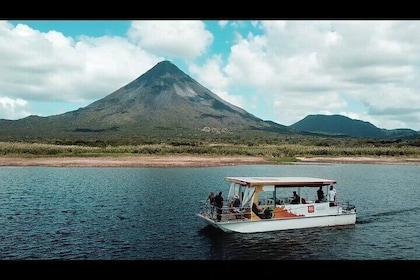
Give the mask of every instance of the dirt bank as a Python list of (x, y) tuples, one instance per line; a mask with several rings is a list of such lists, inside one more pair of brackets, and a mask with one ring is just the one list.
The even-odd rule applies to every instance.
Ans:
[[(58, 157), (36, 158), (12, 157), (0, 157), (0, 166), (45, 166), (68, 167), (177, 167), (194, 167), (217, 166), (250, 165), (255, 164), (288, 164), (286, 163), (278, 163), (259, 157), (230, 157), (226, 156), (220, 157), (194, 156), (128, 156), (126, 157)], [(381, 164), (393, 164), (420, 165), (420, 158), (392, 157), (303, 157), (299, 157), (297, 163), (356, 163)]]

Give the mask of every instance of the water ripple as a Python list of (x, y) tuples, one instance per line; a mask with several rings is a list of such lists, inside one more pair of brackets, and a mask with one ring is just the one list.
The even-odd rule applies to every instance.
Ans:
[[(417, 202), (420, 192), (416, 187), (419, 181), (420, 167), (400, 166), (388, 167), (371, 165), (295, 165), (239, 166), (208, 168), (46, 168), (42, 167), (0, 168), (0, 260), (372, 260), (420, 260), (420, 246), (417, 234), (420, 230), (418, 220), (420, 207)], [(313, 176), (337, 179), (340, 198), (344, 201), (350, 200), (359, 209), (356, 225), (339, 227), (296, 230), (253, 234), (226, 234), (204, 224), (195, 216), (199, 209), (199, 201), (205, 199), (210, 191), (227, 193), (227, 186), (223, 182), (224, 176), (246, 176), (250, 174), (263, 177), (278, 174), (290, 176)], [(395, 200), (395, 185), (402, 196)], [(340, 188), (341, 181), (345, 186)]]

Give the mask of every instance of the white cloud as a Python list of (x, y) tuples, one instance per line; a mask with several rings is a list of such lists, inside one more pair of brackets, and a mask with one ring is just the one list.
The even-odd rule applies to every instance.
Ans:
[[(333, 113), (348, 112), (347, 115), (360, 115), (381, 128), (393, 128), (406, 127), (420, 129), (418, 122), (420, 115), (418, 107), (420, 94), (416, 78), (419, 74), (420, 22), (360, 21), (263, 21), (261, 25), (265, 31), (264, 35), (239, 36), (232, 48), (225, 68), (225, 73), (231, 87), (228, 91), (234, 91), (234, 84), (253, 87), (260, 100), (264, 100), (265, 108), (255, 108), (252, 103), (245, 103), (243, 108), (262, 118), (270, 118), (279, 123), (289, 125), (308, 115), (329, 111)], [(364, 104), (367, 109), (366, 113), (353, 111), (346, 99), (353, 99), (355, 103)], [(409, 111), (411, 119), (404, 116)]]
[[(58, 32), (54, 31), (43, 33), (32, 29), (25, 25), (19, 24), (15, 27), (7, 22), (0, 20), (0, 37), (6, 43), (0, 45), (0, 97), (16, 100), (39, 101), (53, 101), (74, 103), (77, 110), (78, 106), (84, 106), (103, 97), (130, 82), (162, 60), (163, 58), (148, 53), (137, 46), (120, 37), (106, 37), (92, 38), (84, 36), (80, 37), (77, 41)], [(0, 113), (0, 118), (11, 117), (4, 109)], [(21, 118), (23, 111), (14, 115), (11, 119)]]
[(238, 95), (234, 95), (227, 92), (229, 82), (226, 76), (223, 72), (223, 62), (220, 56), (214, 56), (206, 62), (203, 66), (199, 67), (195, 65), (190, 66), (189, 70), (198, 82), (204, 86), (205, 86), (211, 91), (216, 94), (221, 98), (236, 106), (243, 108), (245, 103), (243, 96)]
[(205, 53), (207, 49), (213, 40), (213, 35), (205, 29), (204, 23), (200, 21), (190, 20), (151, 20), (143, 21), (133, 21), (128, 34), (131, 40), (135, 42), (145, 49), (151, 52), (174, 58), (192, 59)]
[[(212, 34), (203, 22), (194, 20), (141, 20), (132, 22), (127, 35), (94, 37), (82, 36), (76, 38), (68, 37), (57, 31), (41, 32), (23, 24), (13, 25), (6, 21), (0, 21), (0, 95), (1, 103), (0, 118), (17, 119), (37, 112), (34, 103), (73, 104), (75, 109), (104, 97), (133, 80), (164, 59), (178, 60), (185, 64), (191, 76), (222, 98), (246, 110), (260, 118), (288, 125), (298, 121), (309, 114), (327, 113), (358, 117), (379, 127), (388, 129), (404, 127), (420, 130), (420, 111), (418, 107), (420, 95), (420, 82), (417, 78), (420, 74), (420, 21), (336, 20), (317, 20), (218, 21), (214, 32), (224, 32), (221, 41), (217, 41), (218, 33)], [(230, 51), (228, 53), (213, 53), (214, 49)]]
[(16, 117), (21, 118), (28, 116), (29, 114), (27, 110), (28, 103), (26, 100), (20, 99), (13, 99), (6, 97), (0, 97), (0, 104), (1, 112), (0, 118), (7, 119), (11, 119)]
[(227, 24), (228, 26), (229, 21), (225, 20), (220, 20), (222, 21), (218, 21), (219, 26), (222, 28), (224, 28)]

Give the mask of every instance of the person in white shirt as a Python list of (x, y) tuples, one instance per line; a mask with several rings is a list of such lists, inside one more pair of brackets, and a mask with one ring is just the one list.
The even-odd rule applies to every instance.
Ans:
[(330, 185), (330, 189), (328, 193), (328, 198), (330, 206), (335, 206), (336, 204), (336, 191), (333, 187), (333, 185)]

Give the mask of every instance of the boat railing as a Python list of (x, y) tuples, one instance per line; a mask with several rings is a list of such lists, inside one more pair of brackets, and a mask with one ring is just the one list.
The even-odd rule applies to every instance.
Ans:
[(236, 207), (224, 206), (221, 208), (211, 204), (207, 201), (206, 202), (202, 203), (202, 204), (200, 208), (200, 214), (208, 218), (213, 220), (217, 220), (217, 215), (220, 215), (222, 221), (242, 219), (250, 219), (251, 214), (251, 210), (250, 207), (242, 207), (238, 208)]
[[(216, 206), (209, 203), (209, 201), (205, 201), (207, 202), (202, 202), (200, 209), (200, 214), (214, 221), (218, 220), (218, 214), (221, 221), (239, 220), (246, 220), (251, 219), (251, 207), (241, 207), (241, 208), (226, 206), (219, 208)], [(350, 204), (348, 201), (344, 202), (337, 200), (334, 205), (330, 205), (330, 210), (337, 210), (337, 213), (355, 213), (356, 209), (354, 205)], [(285, 206), (285, 204), (279, 205), (280, 204), (271, 205), (273, 204), (263, 205), (261, 204), (257, 206), (262, 209), (258, 216), (262, 215), (265, 209), (269, 209), (273, 212), (275, 207)], [(287, 203), (286, 205), (295, 205), (292, 207), (296, 210), (300, 207), (307, 207), (308, 204), (313, 204), (317, 202), (302, 203), (296, 204)], [(276, 218), (274, 214), (269, 216), (264, 218)], [(328, 201), (324, 201), (320, 203), (325, 203)]]

